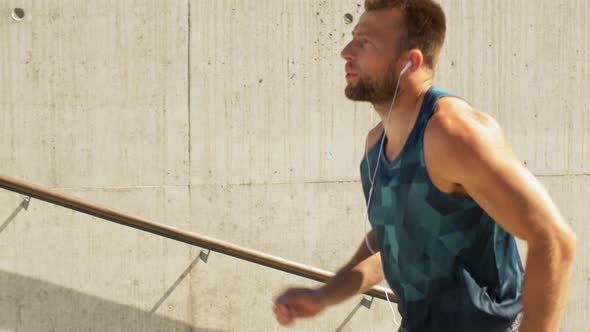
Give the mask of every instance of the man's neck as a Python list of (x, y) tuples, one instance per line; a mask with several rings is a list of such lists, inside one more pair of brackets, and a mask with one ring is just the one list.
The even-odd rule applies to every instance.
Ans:
[(418, 84), (414, 84), (402, 89), (401, 86), (388, 119), (388, 115), (391, 105), (391, 101), (379, 104), (373, 104), (375, 110), (381, 118), (388, 140), (394, 142), (401, 143), (400, 141), (404, 140), (411, 130), (414, 124), (425, 94), (432, 85), (432, 79), (428, 79)]

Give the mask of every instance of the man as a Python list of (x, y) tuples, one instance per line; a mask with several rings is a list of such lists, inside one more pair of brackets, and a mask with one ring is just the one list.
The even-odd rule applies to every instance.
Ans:
[[(473, 109), (468, 103), (432, 86), (435, 69), (445, 36), (445, 16), (440, 6), (431, 0), (365, 0), (365, 10), (353, 32), (352, 40), (341, 53), (346, 62), (346, 96), (352, 100), (370, 102), (383, 121), (368, 133), (367, 148), (361, 167), (361, 176), (372, 230), (351, 260), (325, 286), (315, 289), (291, 288), (275, 299), (274, 313), (281, 324), (288, 325), (298, 318), (314, 316), (326, 308), (367, 290), (385, 278), (399, 298), (398, 309), (402, 317), (400, 331), (419, 332), (447, 331), (452, 332), (487, 331), (557, 332), (566, 301), (576, 241), (575, 236), (542, 186), (515, 155), (496, 121), (486, 114)], [(513, 235), (526, 240), (528, 247), (527, 266), (524, 274)], [(400, 75), (407, 63), (407, 71)]]

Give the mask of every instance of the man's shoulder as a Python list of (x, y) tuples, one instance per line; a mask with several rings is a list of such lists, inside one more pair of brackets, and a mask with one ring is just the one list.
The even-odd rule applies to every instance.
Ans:
[(505, 136), (497, 121), (490, 115), (477, 110), (467, 103), (457, 98), (443, 98), (437, 103), (434, 113), (428, 123), (424, 136), (424, 143), (425, 155), (431, 160), (436, 160), (433, 167), (440, 171), (440, 175), (449, 181), (459, 183), (458, 179), (469, 169), (468, 165), (481, 165), (480, 161), (487, 160), (490, 156), (504, 153), (509, 150)]
[(496, 135), (501, 134), (501, 129), (497, 121), (490, 115), (476, 109), (471, 105), (462, 99), (454, 97), (446, 97), (441, 99), (436, 103), (434, 112), (428, 123), (426, 130), (428, 135), (440, 142), (447, 142), (452, 143), (455, 139), (467, 143), (472, 140), (476, 140)]
[(379, 122), (376, 126), (369, 131), (367, 135), (366, 142), (365, 146), (366, 146), (365, 154), (376, 144), (380, 137), (383, 131), (383, 127), (382, 122)]

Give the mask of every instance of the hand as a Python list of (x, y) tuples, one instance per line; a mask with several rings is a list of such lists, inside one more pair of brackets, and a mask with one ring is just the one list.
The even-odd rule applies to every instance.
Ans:
[(303, 318), (312, 317), (323, 311), (327, 306), (324, 294), (321, 289), (291, 288), (286, 291), (275, 300), (274, 303), (273, 310), (277, 320), (283, 326), (291, 325), (296, 318)]

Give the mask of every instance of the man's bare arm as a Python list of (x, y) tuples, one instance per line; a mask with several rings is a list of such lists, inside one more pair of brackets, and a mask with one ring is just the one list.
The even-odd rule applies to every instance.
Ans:
[[(363, 240), (353, 257), (322, 287), (312, 289), (308, 288), (289, 288), (276, 298), (274, 302), (273, 310), (277, 319), (281, 325), (291, 325), (296, 319), (312, 317), (320, 313), (328, 306), (339, 303), (357, 294), (365, 292), (378, 283), (383, 279), (383, 274), (379, 247), (371, 230)], [(365, 141), (366, 148), (364, 158), (368, 149), (375, 144), (382, 131), (382, 126), (379, 124), (370, 130)], [(373, 255), (367, 247), (367, 241), (375, 253)]]
[[(321, 291), (325, 296), (328, 305), (339, 303), (359, 293), (363, 293), (383, 280), (383, 274), (379, 247), (375, 238), (372, 230), (367, 233), (360, 246), (349, 262), (340, 269), (333, 278), (320, 288)], [(365, 149), (364, 158), (369, 150), (375, 145), (383, 130), (381, 122), (373, 128), (368, 133), (365, 143)], [(368, 241), (375, 254), (370, 253), (366, 245)]]
[(506, 231), (526, 241), (528, 246), (527, 263), (523, 287), (523, 320), (520, 332), (557, 332), (566, 302), (576, 242), (576, 237), (541, 184), (516, 156), (510, 147), (500, 127), (491, 117), (473, 110), (441, 108), (430, 121), (425, 138), (425, 151), (427, 166), (450, 182), (460, 186)]
[(364, 240), (350, 261), (336, 273), (336, 275), (320, 288), (325, 297), (327, 305), (337, 304), (355, 295), (366, 291), (383, 280), (383, 274), (380, 255), (377, 244), (372, 230), (367, 235), (367, 239), (372, 248), (377, 251), (374, 255), (369, 251)]
[[(358, 293), (366, 291), (378, 282), (382, 280), (382, 273), (380, 255), (379, 253), (371, 254), (364, 241), (351, 260), (332, 278), (323, 286), (317, 289), (301, 288), (291, 288), (282, 293), (274, 302), (273, 310), (278, 321), (283, 325), (289, 325), (299, 318), (313, 317), (323, 311), (327, 306), (339, 303)], [(372, 247), (377, 248), (372, 232), (367, 234), (367, 239)]]

